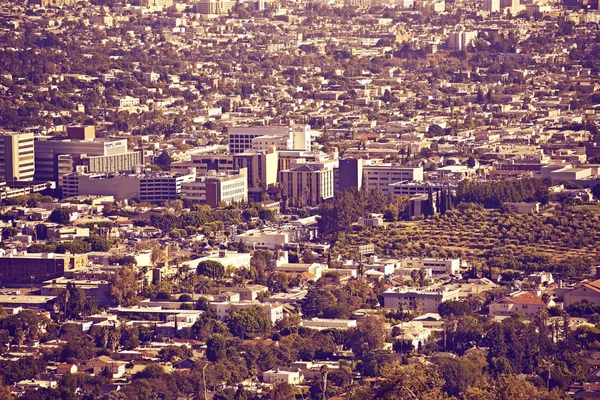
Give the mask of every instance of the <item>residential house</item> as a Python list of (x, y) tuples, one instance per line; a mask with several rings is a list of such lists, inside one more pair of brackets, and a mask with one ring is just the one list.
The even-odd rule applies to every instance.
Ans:
[(554, 304), (553, 300), (550, 304), (546, 304), (540, 297), (533, 293), (520, 291), (493, 302), (489, 307), (489, 315), (493, 317), (503, 317), (510, 316), (518, 312), (525, 314), (529, 318), (533, 317), (539, 313), (542, 310)]
[(303, 376), (299, 368), (289, 369), (289, 370), (285, 369), (279, 369), (271, 370), (263, 372), (263, 382), (268, 384), (287, 383), (291, 385), (299, 384), (303, 382)]
[(114, 360), (107, 356), (101, 356), (90, 360), (86, 364), (87, 366), (93, 368), (93, 372), (95, 376), (101, 375), (107, 368), (112, 374), (112, 378), (119, 378), (123, 376), (125, 372), (125, 365), (126, 363)]

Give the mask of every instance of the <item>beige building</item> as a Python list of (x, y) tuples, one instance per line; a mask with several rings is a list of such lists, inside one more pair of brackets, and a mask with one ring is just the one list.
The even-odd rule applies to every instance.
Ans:
[[(84, 166), (88, 173), (109, 173), (133, 170), (135, 166), (141, 164), (141, 153), (129, 151), (127, 147), (127, 139), (94, 139), (88, 127), (73, 127), (70, 136), (83, 139), (72, 139), (61, 137), (55, 137), (47, 140), (37, 139), (35, 143), (35, 179), (41, 181), (53, 181), (62, 186), (63, 177), (76, 171), (77, 166)], [(79, 131), (80, 128), (85, 130), (83, 132)]]
[(248, 187), (247, 168), (242, 168), (239, 170), (234, 170), (227, 173), (219, 173), (213, 170), (208, 171), (206, 176), (197, 177), (195, 181), (182, 183), (181, 188), (181, 198), (188, 207), (194, 204), (207, 204), (213, 207), (217, 207), (222, 201), (227, 204), (247, 202), (248, 198)]
[(63, 178), (63, 197), (73, 197), (83, 195), (111, 195), (118, 199), (132, 199), (154, 203), (161, 203), (165, 201), (180, 199), (182, 184), (195, 181), (196, 177), (195, 171), (187, 174), (161, 173), (119, 174), (101, 174), (75, 173), (67, 175)]
[(315, 205), (334, 197), (334, 168), (337, 167), (337, 161), (330, 160), (319, 163), (296, 163), (290, 164), (290, 168), (280, 172), (280, 180), (283, 190), (284, 195), (298, 205)]
[(88, 261), (87, 255), (67, 255), (50, 253), (30, 254), (16, 254), (10, 253), (0, 257), (0, 281), (3, 283), (20, 283), (25, 284), (38, 283), (63, 276), (65, 271), (86, 266)]
[(244, 152), (233, 155), (233, 162), (236, 169), (246, 168), (247, 172), (249, 196), (251, 196), (260, 202), (260, 197), (264, 191), (276, 184), (278, 175), (278, 151), (272, 147), (272, 149), (259, 151), (257, 150), (248, 150)]
[(34, 140), (33, 133), (22, 133), (4, 132), (0, 134), (0, 176), (6, 181), (20, 180), (23, 181), (33, 181), (35, 169), (34, 154)]
[(390, 193), (394, 194), (394, 184), (401, 182), (418, 182), (423, 181), (423, 167), (402, 167), (390, 164), (383, 164), (385, 165), (365, 166), (362, 169), (363, 174), (362, 179), (362, 187), (367, 190), (373, 190), (380, 189), (386, 194)]
[(439, 304), (446, 301), (458, 301), (460, 290), (456, 289), (450, 289), (446, 287), (432, 288), (417, 288), (402, 286), (388, 289), (383, 294), (385, 308), (398, 309), (402, 307), (408, 309), (415, 308), (419, 308), (427, 313), (433, 313), (437, 312)]
[(600, 305), (600, 279), (594, 281), (586, 283), (565, 292), (564, 297), (564, 307), (576, 304), (586, 303), (586, 302), (591, 304)]
[(530, 292), (518, 292), (493, 302), (489, 306), (489, 315), (492, 317), (507, 317), (519, 312), (530, 318), (534, 317), (542, 310), (555, 304), (552, 300), (549, 304), (544, 303), (540, 297)]

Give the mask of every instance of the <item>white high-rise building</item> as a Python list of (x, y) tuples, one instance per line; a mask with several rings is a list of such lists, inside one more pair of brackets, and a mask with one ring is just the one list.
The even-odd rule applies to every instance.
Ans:
[(34, 177), (35, 166), (34, 159), (34, 138), (32, 133), (0, 132), (0, 177), (6, 181), (18, 180), (25, 181), (32, 181)]
[(477, 38), (478, 32), (475, 30), (467, 30), (461, 25), (457, 25), (456, 29), (448, 33), (448, 41), (447, 43), (450, 48), (454, 50), (461, 50), (465, 49), (474, 42)]
[(274, 146), (279, 150), (311, 150), (310, 129), (308, 125), (296, 125), (294, 126), (253, 127), (235, 127), (229, 128), (228, 135), (230, 154), (237, 154), (253, 148), (260, 150)]
[(500, 12), (500, 0), (483, 0), (483, 10), (492, 13)]

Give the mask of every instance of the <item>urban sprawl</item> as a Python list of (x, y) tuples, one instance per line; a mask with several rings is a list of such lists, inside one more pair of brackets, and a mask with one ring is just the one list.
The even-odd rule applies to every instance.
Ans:
[(600, 8), (598, 0), (0, 0), (0, 399), (158, 400), (324, 400), (547, 400), (600, 398), (600, 179)]

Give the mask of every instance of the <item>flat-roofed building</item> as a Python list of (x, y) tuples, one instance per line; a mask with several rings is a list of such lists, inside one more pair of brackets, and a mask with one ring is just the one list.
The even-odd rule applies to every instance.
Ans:
[(35, 179), (39, 181), (53, 181), (62, 187), (62, 178), (66, 175), (75, 172), (78, 166), (84, 166), (86, 171), (90, 173), (109, 173), (125, 171), (132, 171), (136, 165), (140, 165), (142, 161), (140, 153), (129, 151), (127, 147), (127, 139), (89, 139), (89, 135), (79, 135), (73, 134), (74, 137), (88, 137), (84, 140), (56, 137), (48, 139), (35, 139)]
[(288, 170), (280, 171), (280, 180), (283, 191), (283, 195), (290, 199), (297, 204), (314, 206), (334, 197), (334, 168), (338, 165), (337, 160), (330, 160), (317, 163), (293, 163)]
[(35, 170), (34, 153), (34, 138), (32, 133), (0, 132), (0, 177), (7, 181), (33, 181)]
[(413, 181), (419, 182), (423, 180), (423, 167), (404, 167), (388, 164), (384, 165), (371, 165), (363, 167), (363, 188), (367, 190), (374, 190), (378, 189), (387, 194), (393, 189), (390, 185), (398, 182)]
[(196, 177), (195, 171), (191, 171), (187, 174), (181, 174), (165, 172), (156, 172), (133, 174), (101, 174), (75, 173), (67, 175), (63, 178), (63, 197), (73, 197), (83, 195), (111, 195), (118, 199), (132, 199), (154, 203), (161, 203), (165, 201), (180, 199), (182, 184), (195, 181)]
[(431, 270), (433, 274), (454, 274), (452, 275), (459, 274), (461, 262), (459, 258), (453, 259), (447, 258), (417, 258), (409, 257), (401, 260), (400, 267), (405, 268), (432, 269)]
[(181, 198), (186, 206), (190, 206), (193, 204), (206, 204), (216, 208), (222, 202), (227, 204), (247, 202), (248, 198), (248, 189), (247, 168), (242, 168), (239, 170), (235, 170), (228, 173), (219, 173), (213, 170), (209, 171), (206, 176), (197, 177), (195, 181), (191, 182), (182, 183), (181, 192)]
[(26, 254), (20, 254), (10, 253), (0, 257), (0, 282), (7, 284), (27, 284), (38, 283), (63, 276), (65, 271), (85, 266), (88, 261), (87, 255), (83, 254), (75, 255), (56, 254), (52, 253)]
[(431, 288), (433, 287), (421, 288), (402, 286), (387, 289), (383, 294), (385, 308), (396, 309), (403, 308), (410, 309), (419, 308), (425, 312), (432, 313), (437, 312), (439, 304), (446, 301), (458, 301), (460, 290), (456, 289), (452, 290), (445, 287)]

